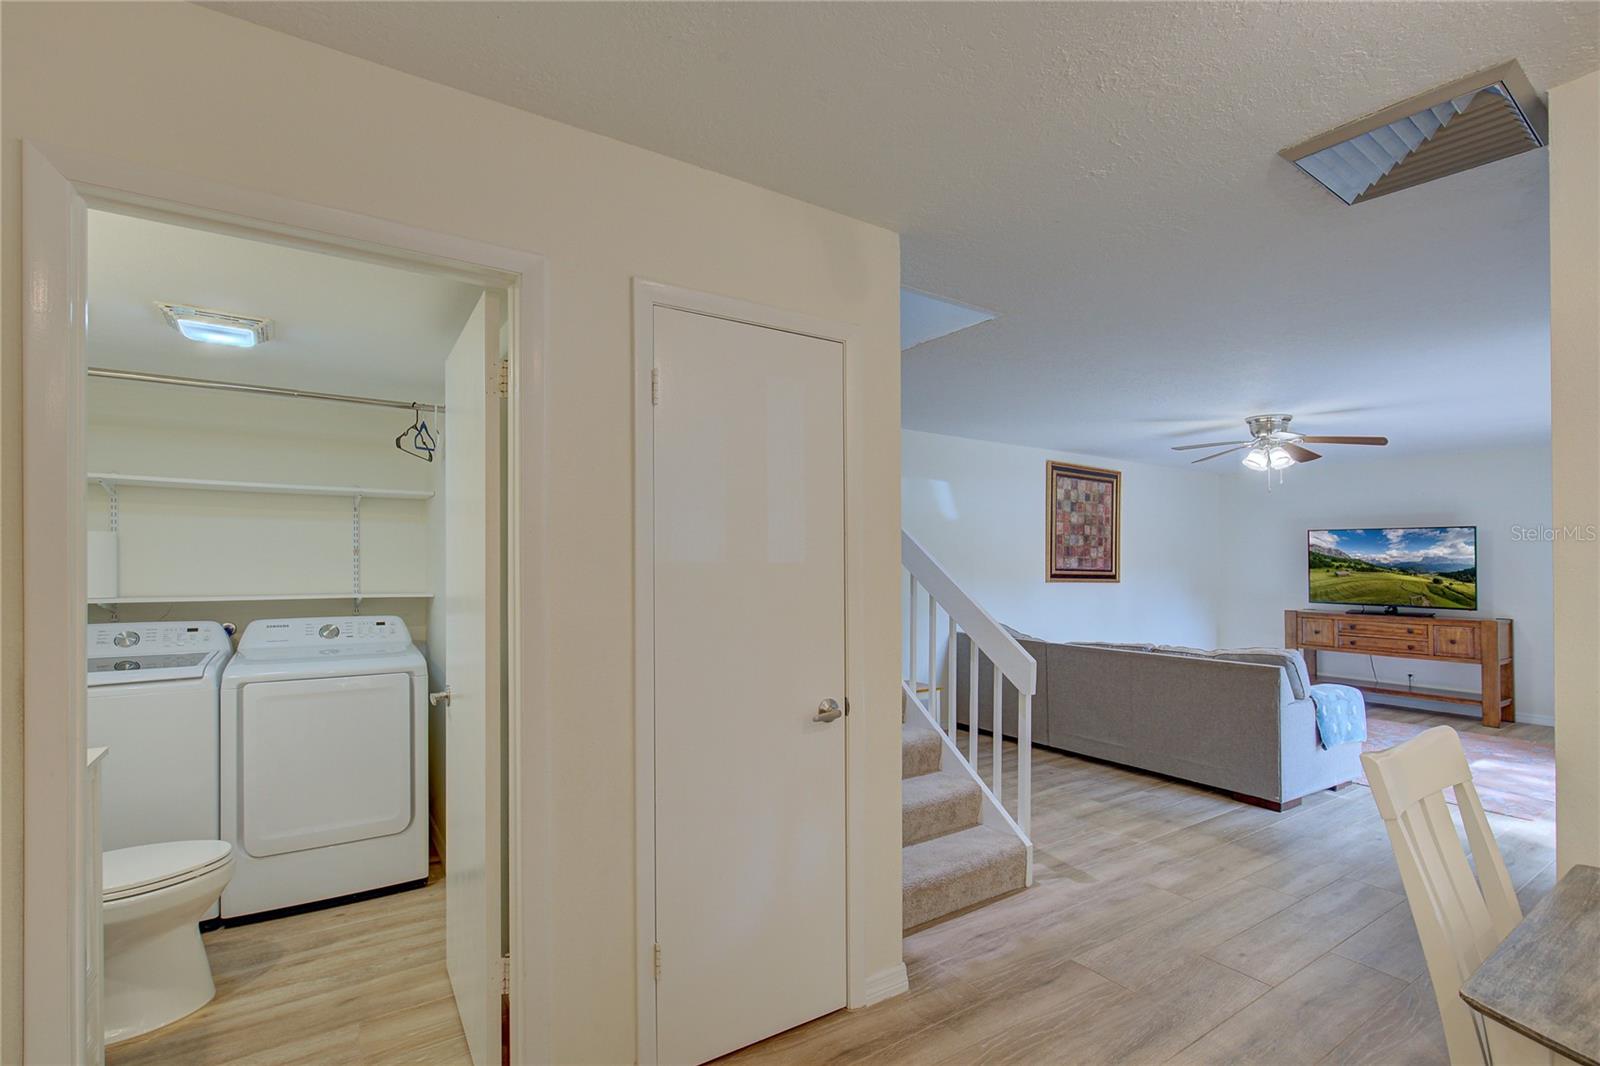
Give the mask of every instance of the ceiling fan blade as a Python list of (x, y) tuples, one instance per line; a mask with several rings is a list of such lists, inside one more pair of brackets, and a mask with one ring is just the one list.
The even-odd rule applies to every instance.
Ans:
[(1172, 450), (1191, 450), (1248, 444), (1253, 442), (1248, 441), (1242, 442), (1231, 441), (1229, 442), (1215, 442), (1177, 446), (1173, 446)]
[(1305, 463), (1321, 458), (1321, 454), (1294, 443), (1286, 442), (1280, 446), (1294, 458), (1297, 463)]
[(1305, 436), (1300, 439), (1305, 443), (1362, 445), (1383, 446), (1389, 443), (1388, 437), (1378, 436)]
[(1244, 442), (1220, 452), (1217, 452), (1193, 461), (1191, 465), (1203, 462), (1244, 449), (1250, 446), (1254, 442)]

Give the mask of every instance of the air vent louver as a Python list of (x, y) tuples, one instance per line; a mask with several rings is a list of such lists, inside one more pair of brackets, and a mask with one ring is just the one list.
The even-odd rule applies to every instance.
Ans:
[(1513, 61), (1395, 105), (1280, 153), (1348, 204), (1355, 204), (1544, 145), (1544, 111), (1517, 63)]

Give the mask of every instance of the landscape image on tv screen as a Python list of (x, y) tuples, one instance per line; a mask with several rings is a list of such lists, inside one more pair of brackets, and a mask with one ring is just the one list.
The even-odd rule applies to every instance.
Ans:
[(1378, 607), (1477, 610), (1476, 526), (1309, 530), (1309, 599), (1315, 603)]

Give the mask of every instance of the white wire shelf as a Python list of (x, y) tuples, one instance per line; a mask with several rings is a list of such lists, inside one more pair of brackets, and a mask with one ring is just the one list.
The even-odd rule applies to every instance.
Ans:
[(433, 498), (432, 490), (419, 490), (384, 488), (203, 479), (90, 472), (87, 476), (88, 483), (103, 483), (119, 487), (155, 488), (247, 493), (305, 495), (423, 500)]

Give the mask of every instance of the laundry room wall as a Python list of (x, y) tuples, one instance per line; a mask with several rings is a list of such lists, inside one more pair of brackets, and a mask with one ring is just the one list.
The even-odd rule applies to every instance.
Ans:
[[(306, 495), (120, 486), (116, 598), (166, 599), (165, 603), (116, 604), (119, 618), (191, 616), (245, 624), (255, 618), (350, 612), (353, 587), (353, 497)], [(93, 474), (432, 491), (437, 467), (397, 451), (392, 438), (411, 421), (409, 413), (397, 410), (91, 378), (88, 384), (87, 467)], [(426, 596), (431, 593), (428, 500), (368, 498), (361, 502), (360, 566), (364, 613), (400, 613), (418, 641), (427, 639)], [(109, 495), (92, 480), (85, 489), (90, 531), (109, 531)]]
[[(3, 15), (3, 340), (1, 434), (20, 426), (20, 140), (28, 139), (194, 178), (537, 253), (548, 262), (549, 322), (535, 355), (548, 400), (536, 434), (544, 477), (544, 528), (537, 531), (545, 578), (532, 623), (545, 633), (543, 687), (527, 691), (541, 751), (559, 753), (523, 794), (549, 796), (554, 814), (536, 827), (552, 917), (538, 958), (525, 961), (542, 1059), (572, 1063), (632, 1061), (635, 1055), (634, 679), (629, 649), (633, 630), (632, 281), (644, 278), (854, 324), (859, 330), (859, 387), (849, 412), (849, 446), (864, 472), (850, 504), (864, 531), (857, 585), (864, 607), (850, 629), (861, 650), (861, 708), (850, 721), (861, 777), (851, 799), (851, 872), (859, 887), (856, 967), (871, 987), (893, 989), (901, 968), (899, 633), (899, 240), (892, 231), (723, 175), (186, 4), (5, 4)], [(5, 933), (21, 929), (16, 893), (21, 765), (7, 743), (4, 782)], [(6, 616), (19, 604), (20, 543), (6, 532)], [(5, 437), (7, 528), (20, 507), (12, 437)], [(8, 686), (2, 732), (20, 734), (20, 713)], [(6, 685), (20, 659), (20, 639), (5, 634)], [(20, 1016), (19, 1000), (6, 995), (6, 1022)]]

